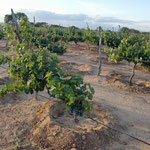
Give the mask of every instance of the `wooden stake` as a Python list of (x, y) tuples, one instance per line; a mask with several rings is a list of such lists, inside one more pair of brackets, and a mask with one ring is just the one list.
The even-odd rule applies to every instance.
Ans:
[(99, 67), (98, 76), (100, 76), (101, 72), (102, 59), (101, 56), (101, 44), (102, 38), (100, 33), (101, 31), (100, 26), (99, 28)]
[(5, 49), (6, 53), (7, 52), (9, 40), (7, 38)]
[(17, 35), (19, 40), (19, 43), (22, 43), (22, 40), (20, 36), (20, 32), (18, 23), (14, 13), (13, 9), (11, 9), (13, 20), (15, 24), (16, 28)]
[(35, 17), (33, 17), (33, 34), (34, 36), (35, 28)]

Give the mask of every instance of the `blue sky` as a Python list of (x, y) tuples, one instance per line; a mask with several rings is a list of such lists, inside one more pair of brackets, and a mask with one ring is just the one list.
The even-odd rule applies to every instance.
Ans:
[(19, 9), (29, 9), (44, 10), (53, 12), (57, 13), (70, 14), (80, 14), (80, 13), (89, 15), (93, 15), (108, 16), (122, 18), (126, 19), (141, 20), (149, 20), (150, 16), (150, 0), (5, 0), (1, 3), (0, 8), (0, 14), (2, 15), (6, 13), (10, 12), (10, 8)]
[(36, 10), (43, 10), (56, 13), (59, 14), (83, 14), (88, 15), (88, 16), (93, 18), (102, 17), (113, 17), (124, 20), (138, 21), (143, 22), (141, 21), (145, 21), (145, 26), (149, 25), (150, 17), (150, 0), (5, 0), (1, 3), (0, 8), (0, 21), (2, 21), (2, 17), (7, 13), (10, 13), (10, 9), (12, 8), (16, 11), (21, 9)]

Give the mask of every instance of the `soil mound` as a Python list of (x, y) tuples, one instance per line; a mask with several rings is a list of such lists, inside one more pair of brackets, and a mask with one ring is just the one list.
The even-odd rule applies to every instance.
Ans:
[(86, 64), (79, 64), (71, 62), (66, 61), (62, 61), (60, 64), (61, 68), (65, 71), (63, 72), (70, 73), (74, 73), (82, 75), (90, 74), (94, 74), (93, 73), (92, 67)]
[(106, 80), (107, 80), (107, 83), (114, 86), (127, 91), (140, 93), (149, 94), (150, 92), (150, 82), (148, 81), (139, 80), (139, 79), (135, 82), (134, 80), (133, 85), (134, 86), (130, 86), (129, 83), (129, 76), (125, 76), (124, 74), (116, 73), (114, 72), (112, 73), (108, 76)]
[[(56, 149), (54, 150), (59, 150), (63, 149), (68, 150), (68, 149), (77, 150), (89, 150), (106, 149), (108, 144), (114, 139), (117, 139), (118, 135), (115, 135), (115, 133), (108, 129), (94, 122), (88, 118), (86, 117), (79, 117), (79, 122), (75, 123), (73, 116), (69, 114), (63, 103), (59, 101), (50, 101), (39, 105), (35, 110), (34, 117), (34, 119), (30, 128), (29, 138), (32, 143), (32, 145), (37, 145), (38, 147), (45, 148), (49, 150)], [(103, 122), (106, 124), (111, 124), (112, 117), (97, 104), (96, 106), (95, 104), (93, 111), (90, 115), (98, 120)]]

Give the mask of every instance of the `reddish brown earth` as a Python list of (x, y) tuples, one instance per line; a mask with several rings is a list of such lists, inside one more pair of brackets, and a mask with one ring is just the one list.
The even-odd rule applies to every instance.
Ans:
[[(23, 149), (30, 150), (53, 149), (59, 150), (63, 149), (82, 150), (92, 150), (96, 149), (103, 150), (149, 150), (150, 146), (146, 145), (127, 136), (113, 131), (101, 125), (96, 123), (85, 117), (79, 118), (79, 123), (75, 123), (72, 116), (68, 112), (60, 101), (55, 99), (48, 99), (38, 96), (38, 101), (33, 100), (31, 95), (19, 94), (13, 93), (0, 98), (0, 149), (5, 150)], [(67, 53), (63, 56), (59, 56), (62, 61), (60, 65), (64, 70), (66, 72), (83, 75), (85, 82), (91, 83), (95, 90), (94, 101), (94, 108), (90, 115), (94, 118), (117, 129), (122, 130), (126, 132), (150, 143), (150, 73), (138, 65), (135, 78), (133, 80), (133, 85), (131, 88), (128, 84), (128, 79), (131, 74), (132, 64), (129, 65), (127, 62), (122, 62), (118, 64), (112, 63), (107, 61), (107, 57), (103, 51), (102, 55), (103, 59), (102, 72), (101, 76), (97, 78), (98, 66), (98, 48), (90, 44), (90, 51), (86, 43), (78, 43), (77, 47), (73, 42), (69, 44)], [(7, 73), (5, 69), (0, 68), (0, 87), (4, 84), (13, 81)], [(0, 41), (0, 47), (1, 53), (5, 53), (8, 55), (13, 55), (13, 52), (9, 54), (3, 51), (5, 46), (5, 41)], [(45, 91), (39, 94), (48, 96)]]

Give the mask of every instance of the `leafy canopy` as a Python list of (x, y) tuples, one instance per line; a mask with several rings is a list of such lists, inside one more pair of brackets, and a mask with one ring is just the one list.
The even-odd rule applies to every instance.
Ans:
[(146, 43), (150, 43), (146, 40), (145, 41), (145, 37), (141, 35), (133, 34), (134, 35), (130, 35), (128, 38), (124, 38), (121, 42), (118, 48), (116, 49), (109, 49), (111, 50), (106, 49), (105, 52), (109, 54), (109, 60), (112, 61), (112, 60), (116, 62), (121, 62), (119, 61), (125, 60), (129, 62), (133, 62), (134, 64), (141, 63), (141, 64), (145, 62), (145, 61), (150, 61), (150, 60), (148, 60), (148, 58), (150, 54), (150, 52), (148, 55), (148, 51), (150, 51), (147, 49), (149, 44)]
[[(5, 30), (10, 40), (10, 50), (13, 50), (13, 46), (15, 45), (16, 53), (13, 57), (8, 57), (0, 54), (0, 64), (8, 64), (7, 68), (8, 72), (16, 81), (12, 84), (8, 84), (3, 86), (0, 90), (0, 95), (3, 96), (10, 92), (25, 92), (26, 94), (31, 93), (42, 91), (47, 88), (49, 94), (52, 96), (63, 100), (67, 108), (70, 109), (73, 105), (75, 112), (79, 112), (79, 104), (82, 104), (80, 111), (82, 113), (90, 111), (92, 107), (88, 100), (92, 100), (94, 91), (90, 84), (84, 83), (82, 77), (78, 75), (69, 74), (65, 74), (59, 66), (59, 62), (58, 58), (49, 51), (47, 47), (41, 47), (39, 42), (37, 46), (33, 41), (33, 31), (32, 27), (27, 18), (22, 18), (19, 23), (20, 33), (21, 38), (22, 42), (19, 41), (15, 29), (10, 25), (5, 26)], [(54, 51), (54, 47), (50, 47), (52, 52)], [(55, 51), (58, 49), (55, 47)]]

